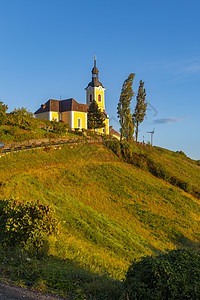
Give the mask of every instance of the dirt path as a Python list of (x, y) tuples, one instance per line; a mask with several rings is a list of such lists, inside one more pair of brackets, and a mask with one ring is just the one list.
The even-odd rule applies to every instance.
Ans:
[(8, 285), (0, 283), (0, 300), (58, 300), (64, 299), (66, 300), (68, 298), (62, 298), (54, 296), (48, 294), (44, 294), (32, 291), (32, 290), (22, 288)]

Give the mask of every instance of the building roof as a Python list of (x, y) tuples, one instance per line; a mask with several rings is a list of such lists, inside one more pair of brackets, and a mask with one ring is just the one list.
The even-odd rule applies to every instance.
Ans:
[(86, 104), (81, 104), (76, 101), (72, 98), (64, 100), (59, 100), (49, 99), (46, 103), (41, 105), (41, 107), (34, 113), (37, 114), (38, 114), (51, 111), (56, 112), (60, 112), (70, 111), (87, 112), (88, 108)]
[(87, 89), (89, 87), (99, 87), (99, 86), (103, 87), (102, 83), (99, 81), (98, 76), (99, 71), (97, 67), (96, 66), (96, 55), (94, 61), (94, 66), (92, 70), (92, 80), (88, 85), (86, 88)]
[(118, 133), (115, 129), (114, 130), (112, 126), (109, 126), (109, 132), (112, 136), (113, 135), (120, 137), (121, 136), (120, 133)]

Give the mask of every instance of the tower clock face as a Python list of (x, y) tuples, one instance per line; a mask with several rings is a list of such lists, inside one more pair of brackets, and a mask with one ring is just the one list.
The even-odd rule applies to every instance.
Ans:
[(101, 85), (98, 89), (99, 89), (100, 92), (102, 89)]

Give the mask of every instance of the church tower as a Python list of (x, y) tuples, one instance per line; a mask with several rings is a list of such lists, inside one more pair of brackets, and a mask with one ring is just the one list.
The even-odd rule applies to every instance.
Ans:
[(98, 106), (103, 114), (105, 119), (104, 124), (105, 122), (105, 126), (104, 128), (96, 129), (97, 132), (102, 133), (109, 134), (109, 117), (107, 113), (106, 115), (105, 108), (105, 89), (100, 81), (98, 76), (99, 72), (97, 67), (96, 64), (96, 57), (95, 55), (94, 62), (94, 66), (92, 70), (92, 81), (90, 82), (85, 90), (86, 90), (86, 101), (88, 108), (89, 106), (94, 99), (98, 105)]
[(99, 72), (97, 67), (96, 66), (96, 55), (94, 61), (94, 66), (92, 70), (92, 80), (88, 85), (86, 89), (86, 97), (87, 105), (89, 106), (92, 101), (95, 100), (102, 112), (105, 110), (105, 102), (104, 91), (106, 90), (103, 86), (101, 82), (99, 82), (98, 74)]

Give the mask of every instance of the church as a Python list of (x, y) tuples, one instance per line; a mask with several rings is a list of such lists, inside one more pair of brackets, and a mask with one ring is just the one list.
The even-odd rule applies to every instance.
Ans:
[(92, 70), (92, 80), (85, 89), (86, 91), (86, 104), (82, 104), (73, 99), (73, 98), (62, 100), (49, 99), (45, 104), (42, 104), (40, 108), (35, 112), (35, 116), (42, 120), (47, 120), (52, 121), (54, 120), (58, 122), (61, 121), (67, 123), (72, 130), (79, 129), (87, 129), (87, 111), (90, 104), (94, 99), (104, 116), (105, 122), (105, 127), (96, 130), (97, 132), (102, 133), (109, 134), (109, 117), (107, 113), (106, 115), (105, 108), (105, 89), (102, 84), (99, 80), (99, 73), (98, 69), (96, 65), (96, 55), (94, 61), (94, 66)]

